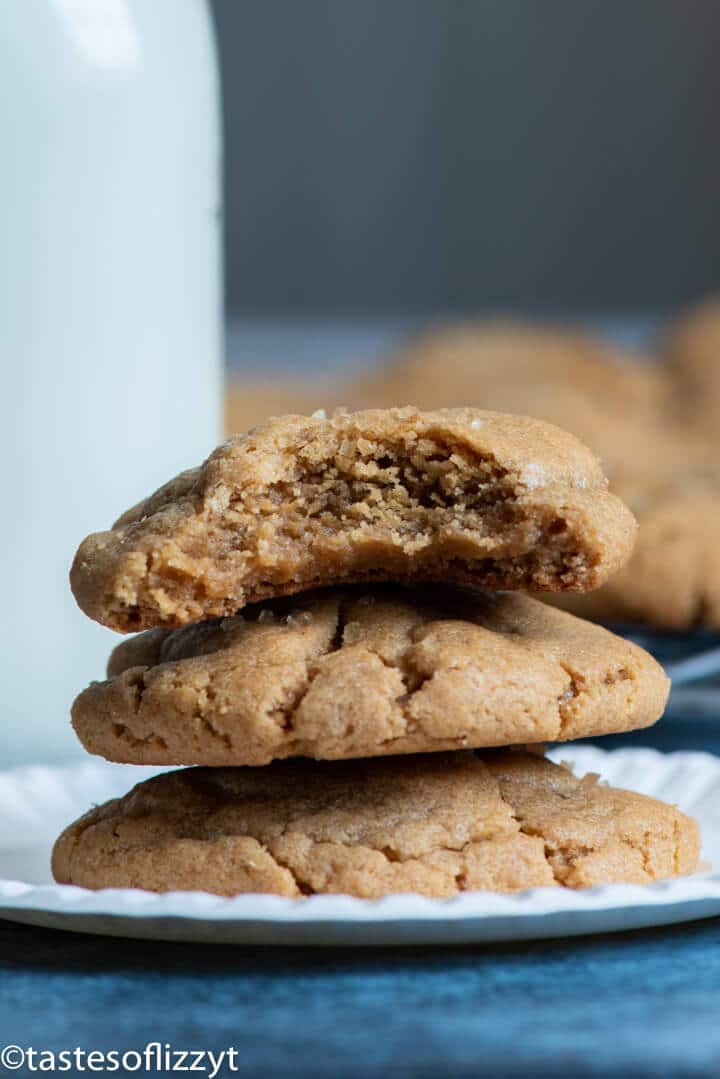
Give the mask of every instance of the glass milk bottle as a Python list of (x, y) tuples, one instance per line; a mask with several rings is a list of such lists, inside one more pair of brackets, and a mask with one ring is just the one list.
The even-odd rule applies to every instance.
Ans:
[(178, 471), (201, 461), (220, 436), (221, 354), (220, 202), (219, 185), (220, 146), (216, 60), (209, 16), (204, 0), (23, 0), (6, 6), (0, 30), (0, 356), (2, 364), (0, 439), (5, 476), (0, 547), (3, 578), (2, 693), (0, 763), (58, 759), (81, 755), (67, 718), (72, 697), (93, 678), (102, 678), (109, 651), (121, 638), (91, 623), (77, 610), (68, 589), (68, 571), (76, 546), (87, 532), (107, 528), (122, 511)]

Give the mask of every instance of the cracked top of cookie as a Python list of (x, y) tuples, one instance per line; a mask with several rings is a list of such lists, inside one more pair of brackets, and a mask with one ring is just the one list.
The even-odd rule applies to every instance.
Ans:
[(573, 739), (644, 727), (659, 719), (670, 685), (660, 665), (637, 645), (519, 593), (477, 594), (425, 585), (421, 588), (355, 586), (248, 607), (241, 615), (172, 631), (152, 630), (123, 642), (110, 657), (108, 681), (92, 683), (73, 704), (73, 725), (86, 749), (115, 761), (142, 764), (266, 765), (270, 760), (297, 755), (334, 759)]
[(511, 892), (539, 886), (584, 887), (621, 881), (643, 883), (694, 871), (700, 851), (696, 823), (669, 804), (597, 783), (596, 775), (577, 779), (568, 769), (527, 753), (492, 752), (478, 756), (468, 753), (422, 755), (382, 761), (327, 763), (292, 761), (258, 769), (198, 768), (158, 776), (139, 785), (125, 797), (93, 809), (63, 833), (53, 851), (53, 873), (57, 881), (88, 887), (136, 887), (159, 891), (199, 889), (225, 895), (265, 891), (291, 897), (325, 893), (344, 893), (369, 898), (409, 891), (441, 897), (478, 889)]
[(123, 632), (162, 626), (171, 627), (236, 612), (248, 603), (331, 584), (372, 580), (447, 580), (495, 589), (584, 591), (597, 587), (628, 559), (636, 525), (628, 508), (610, 492), (596, 457), (572, 436), (540, 420), (470, 409), (452, 409), (426, 413), (404, 408), (310, 417), (284, 416), (223, 444), (199, 468), (181, 474), (121, 517), (110, 531), (90, 535), (79, 548), (71, 572), (71, 587), (81, 608), (93, 619)]

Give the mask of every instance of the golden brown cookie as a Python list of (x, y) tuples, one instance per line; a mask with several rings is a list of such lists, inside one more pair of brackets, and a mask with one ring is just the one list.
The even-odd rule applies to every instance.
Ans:
[(73, 705), (73, 725), (85, 749), (114, 761), (144, 764), (263, 765), (274, 759), (297, 755), (334, 759), (573, 739), (644, 727), (656, 721), (663, 712), (670, 684), (661, 667), (641, 648), (604, 630), (520, 594), (467, 594), (444, 588), (406, 589), (379, 586), (331, 591), (248, 608), (241, 615), (172, 631), (153, 630), (122, 643), (111, 656), (108, 681), (90, 684)]
[(267, 891), (292, 898), (321, 893), (343, 893), (370, 898), (409, 890), (440, 898), (481, 888), (506, 893), (549, 884), (577, 888), (613, 882), (648, 882), (691, 872), (697, 867), (699, 839), (696, 823), (669, 804), (599, 784), (595, 775), (578, 779), (568, 770), (533, 754), (500, 752), (478, 756), (463, 752), (381, 760), (326, 763), (299, 761), (278, 763), (262, 769), (191, 769), (158, 776), (136, 786), (127, 796), (91, 810), (63, 833), (54, 847), (52, 868), (56, 881), (90, 888), (133, 887), (155, 891), (202, 890), (225, 895)]
[(678, 494), (653, 504), (641, 514), (639, 536), (634, 554), (628, 566), (596, 593), (583, 597), (551, 597), (552, 601), (583, 616), (609, 622), (648, 623), (667, 629), (720, 628), (720, 493), (690, 493), (684, 496)]
[(716, 297), (704, 301), (671, 324), (665, 344), (665, 352), (670, 372), (674, 378), (673, 408), (691, 427), (702, 429), (717, 446), (720, 442), (720, 298)]
[(611, 493), (595, 457), (563, 430), (527, 418), (463, 409), (424, 413), (407, 408), (336, 415), (331, 418), (286, 416), (224, 444), (199, 468), (182, 474), (119, 519), (112, 531), (93, 534), (82, 543), (71, 570), (71, 584), (78, 603), (90, 617), (120, 631), (177, 625), (234, 613), (248, 603), (326, 585), (356, 581), (425, 579), (468, 583), (479, 587), (531, 590), (585, 590), (598, 586), (627, 560), (634, 538), (635, 522), (626, 506)]
[[(720, 502), (720, 304), (710, 300), (672, 325), (666, 348), (667, 363), (642, 361), (590, 336), (570, 331), (519, 323), (469, 323), (437, 330), (412, 341), (381, 371), (348, 387), (345, 398), (352, 403), (389, 403), (410, 398), (429, 408), (464, 403), (535, 416), (563, 427), (577, 436), (597, 454), (614, 490), (630, 507), (640, 523), (640, 538), (629, 564), (598, 591), (582, 595), (556, 594), (551, 601), (584, 616), (618, 621), (627, 620), (677, 628), (700, 626), (720, 629), (720, 579), (712, 553)], [(665, 543), (666, 533), (676, 537)]]
[(327, 402), (327, 386), (315, 383), (310, 378), (303, 380), (291, 377), (272, 376), (262, 379), (236, 375), (230, 377), (226, 386), (225, 403), (225, 430), (228, 435), (242, 433), (266, 421), (269, 417), (287, 414), (311, 414), (318, 409), (318, 402)]
[(665, 381), (659, 367), (590, 335), (566, 328), (518, 322), (491, 321), (460, 323), (433, 329), (410, 341), (380, 369), (345, 386), (345, 401), (355, 407), (386, 407), (412, 401), (422, 408), (475, 407), (535, 416), (563, 426), (583, 439), (586, 417), (632, 415), (635, 423), (657, 412), (665, 393)]
[(582, 440), (599, 458), (613, 490), (626, 499), (624, 487), (643, 493), (667, 478), (667, 463), (680, 470), (688, 432), (675, 432), (665, 413), (669, 392), (668, 376), (662, 365), (575, 330), (531, 323), (490, 321), (462, 323), (439, 328), (412, 340), (381, 369), (346, 386), (344, 399), (354, 407), (395, 404), (410, 400), (429, 408), (465, 405), (530, 416), (561, 426)]

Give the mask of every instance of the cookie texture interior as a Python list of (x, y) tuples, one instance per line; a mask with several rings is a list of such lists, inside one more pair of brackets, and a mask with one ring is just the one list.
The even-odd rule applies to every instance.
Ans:
[(696, 868), (700, 843), (696, 823), (671, 806), (643, 796), (601, 785), (593, 775), (578, 779), (568, 769), (522, 752), (490, 752), (479, 757), (469, 752), (341, 763), (284, 762), (259, 769), (192, 769), (159, 776), (142, 783), (123, 798), (93, 809), (63, 833), (53, 851), (53, 873), (58, 882), (90, 887), (140, 887), (158, 892), (195, 889), (230, 895), (246, 892), (269, 892), (293, 898), (322, 893), (344, 893), (369, 898), (409, 891), (445, 898), (473, 888), (509, 892), (540, 886), (585, 887), (619, 881), (643, 883), (691, 872)]
[(410, 408), (366, 411), (332, 418), (285, 416), (221, 446), (202, 467), (183, 474), (119, 519), (112, 531), (89, 536), (78, 551), (70, 578), (79, 605), (93, 618), (122, 631), (183, 624), (209, 617), (228, 615), (252, 601), (340, 582), (414, 578), (466, 582), (487, 588), (582, 591), (598, 586), (629, 557), (636, 525), (627, 507), (607, 491), (607, 483), (595, 458), (575, 438), (541, 421), (468, 409), (423, 413)]
[(334, 759), (573, 739), (644, 727), (660, 718), (670, 685), (660, 665), (636, 644), (519, 593), (483, 594), (430, 585), (404, 588), (377, 585), (346, 587), (246, 607), (240, 615), (170, 630), (151, 630), (123, 641), (112, 654), (106, 681), (92, 683), (73, 704), (73, 726), (86, 749), (115, 761), (141, 764), (264, 765), (275, 759), (296, 755)]

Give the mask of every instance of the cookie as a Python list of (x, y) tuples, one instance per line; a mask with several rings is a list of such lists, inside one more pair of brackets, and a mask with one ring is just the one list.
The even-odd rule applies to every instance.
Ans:
[(311, 414), (318, 408), (317, 403), (327, 392), (327, 387), (313, 383), (311, 379), (283, 378), (277, 376), (261, 379), (235, 375), (228, 380), (225, 397), (225, 430), (228, 435), (245, 432), (266, 421), (269, 417), (292, 413)]
[(353, 407), (387, 407), (411, 401), (424, 408), (469, 406), (535, 416), (563, 426), (582, 438), (583, 430), (574, 430), (572, 424), (586, 416), (601, 414), (611, 418), (619, 412), (637, 421), (646, 415), (655, 414), (665, 393), (665, 381), (659, 367), (591, 336), (565, 328), (512, 322), (465, 322), (433, 329), (410, 341), (380, 369), (353, 381), (344, 388), (345, 401)]
[(640, 536), (635, 552), (622, 571), (599, 590), (580, 595), (556, 593), (551, 601), (580, 615), (610, 621), (631, 621), (675, 628), (720, 628), (717, 597), (720, 581), (712, 551), (720, 502), (720, 301), (707, 302), (671, 326), (665, 350), (666, 362), (638, 362), (634, 356), (572, 331), (512, 323), (462, 324), (425, 334), (389, 360), (384, 370), (349, 387), (345, 396), (352, 404), (392, 403), (409, 397), (428, 407), (465, 403), (504, 411), (524, 413), (562, 426), (578, 437), (597, 454), (614, 492), (626, 502), (640, 522)]
[[(560, 605), (586, 617), (608, 622), (647, 623), (667, 629), (720, 628), (720, 494), (698, 492), (685, 495), (678, 494), (653, 504), (641, 515), (641, 525), (635, 552), (628, 566), (596, 593), (576, 599), (585, 602), (559, 601)], [(559, 602), (553, 595), (552, 602)]]
[(598, 586), (627, 560), (634, 540), (635, 522), (629, 510), (610, 492), (597, 460), (582, 444), (562, 430), (528, 418), (463, 409), (425, 413), (408, 408), (311, 417), (286, 416), (224, 444), (199, 468), (182, 474), (119, 519), (112, 531), (93, 534), (82, 543), (71, 570), (71, 586), (81, 608), (95, 620), (123, 632), (156, 627), (173, 627), (212, 617), (230, 615), (249, 603), (327, 585), (370, 580), (443, 580), (494, 589), (585, 590)]
[(614, 882), (648, 882), (691, 872), (697, 867), (699, 840), (696, 823), (670, 805), (600, 784), (594, 775), (577, 780), (569, 770), (527, 753), (497, 752), (479, 756), (460, 752), (366, 762), (280, 762), (263, 769), (192, 769), (161, 775), (139, 784), (125, 797), (95, 808), (65, 830), (54, 846), (52, 865), (55, 881), (93, 889), (131, 887), (154, 891), (201, 890), (228, 896), (251, 892), (268, 892), (290, 897), (339, 892), (369, 898), (408, 891), (442, 898), (478, 888), (507, 893), (540, 886), (587, 887)]
[(416, 590), (377, 586), (333, 591), (247, 608), (241, 615), (172, 631), (152, 630), (122, 643), (111, 656), (108, 681), (91, 684), (73, 705), (73, 725), (85, 749), (114, 761), (142, 764), (265, 765), (273, 759), (302, 755), (326, 760), (571, 739), (644, 727), (659, 719), (670, 687), (662, 668), (638, 646), (521, 594), (469, 594), (441, 588)]
[(614, 492), (621, 493), (620, 483), (653, 480), (665, 471), (656, 456), (669, 435), (665, 409), (668, 393), (667, 375), (661, 366), (574, 330), (522, 323), (490, 322), (452, 324), (426, 333), (408, 344), (375, 373), (355, 381), (345, 388), (345, 400), (354, 407), (387, 406), (412, 400), (422, 407), (437, 408), (462, 404), (538, 418), (572, 432), (598, 456)]
[(665, 354), (669, 368), (675, 380), (674, 408), (691, 426), (705, 431), (717, 446), (720, 429), (720, 300), (716, 296), (699, 305), (671, 324), (665, 344)]

